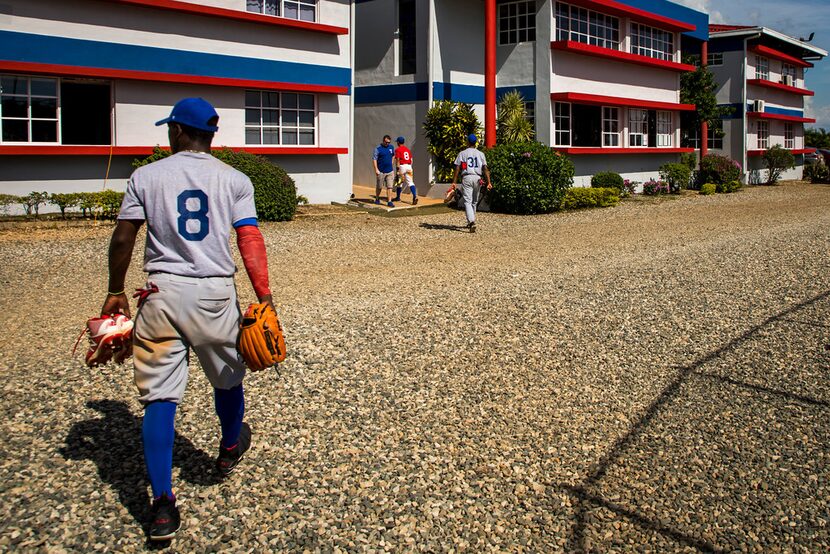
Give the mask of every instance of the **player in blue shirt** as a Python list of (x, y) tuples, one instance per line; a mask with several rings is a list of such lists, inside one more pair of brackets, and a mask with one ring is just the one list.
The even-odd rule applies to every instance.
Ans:
[(386, 191), (387, 206), (394, 207), (392, 200), (392, 190), (394, 186), (395, 177), (393, 160), (394, 156), (394, 149), (391, 145), (392, 140), (390, 135), (384, 135), (382, 143), (376, 147), (373, 153), (373, 165), (376, 176), (376, 197), (375, 204), (381, 204), (380, 197), (381, 190), (385, 185)]

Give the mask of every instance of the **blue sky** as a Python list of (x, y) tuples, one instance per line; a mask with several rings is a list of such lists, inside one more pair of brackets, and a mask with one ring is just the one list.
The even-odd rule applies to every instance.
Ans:
[[(796, 38), (807, 37), (814, 31), (815, 37), (810, 43), (826, 51), (830, 51), (830, 0), (672, 0), (676, 3), (709, 13), (711, 23), (764, 26)], [(830, 130), (830, 57), (815, 63), (815, 67), (808, 70), (805, 76), (807, 88), (816, 92), (814, 97), (805, 97), (806, 115), (817, 119), (815, 126)]]

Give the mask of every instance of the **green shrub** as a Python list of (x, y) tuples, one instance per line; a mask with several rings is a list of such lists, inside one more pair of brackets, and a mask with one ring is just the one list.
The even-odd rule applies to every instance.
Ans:
[(566, 191), (572, 184), (574, 172), (574, 166), (568, 158), (552, 151), (548, 146), (538, 142), (499, 144), (486, 152), (487, 164), (490, 170), (493, 184), (493, 189), (490, 195), (491, 208), (495, 211), (517, 214), (547, 213), (559, 208)]
[(459, 103), (447, 100), (437, 102), (429, 109), (423, 126), (428, 143), (427, 149), (435, 162), (435, 177), (438, 182), (451, 182), (454, 170), (454, 162), (459, 152), (468, 146), (467, 138), (469, 134), (476, 134), (480, 136), (480, 123), (471, 104)]
[(680, 158), (680, 162), (688, 167), (692, 172), (696, 169), (698, 164), (697, 159), (697, 152), (686, 152), (681, 154)]
[(620, 200), (620, 191), (614, 187), (602, 188), (588, 188), (578, 187), (568, 189), (561, 203), (561, 209), (565, 210), (569, 210), (585, 208), (604, 207), (615, 206)]
[(654, 196), (666, 194), (670, 193), (669, 185), (665, 182), (661, 180), (651, 179), (643, 183), (643, 187), (642, 194), (648, 196)]
[[(287, 221), (293, 219), (298, 201), (295, 182), (282, 168), (270, 162), (267, 158), (244, 152), (235, 152), (226, 148), (211, 151), (213, 156), (240, 171), (250, 178), (254, 187), (254, 198), (258, 220), (264, 221)], [(133, 162), (133, 166), (137, 168), (169, 156), (170, 152), (156, 146), (150, 156)]]
[(527, 109), (524, 97), (515, 89), (504, 94), (499, 101), (497, 107), (497, 143), (526, 142), (533, 141), (535, 135), (532, 123), (527, 116)]
[(107, 189), (96, 193), (94, 192), (97, 205), (103, 217), (110, 219), (115, 219), (120, 209), (125, 193)]
[(717, 193), (717, 185), (712, 183), (706, 183), (701, 185), (699, 194), (704, 195), (709, 195)]
[(9, 194), (0, 194), (0, 214), (7, 215), (11, 208), (11, 206), (16, 204), (21, 203), (21, 201), (18, 196)]
[(34, 191), (25, 196), (18, 197), (18, 203), (22, 205), (27, 216), (34, 214), (36, 218), (39, 214), (39, 207), (42, 205), (47, 203), (49, 199), (49, 193)]
[(716, 193), (730, 193), (734, 192), (738, 190), (742, 187), (742, 182), (735, 180), (728, 183), (716, 183)]
[(795, 156), (788, 150), (779, 145), (775, 145), (765, 151), (763, 155), (763, 161), (768, 170), (767, 184), (772, 185), (777, 183), (782, 173), (787, 170), (795, 168)]
[(80, 199), (78, 193), (52, 193), (49, 198), (50, 203), (57, 206), (60, 210), (62, 218), (66, 217), (65, 213), (66, 209), (76, 206)]
[(680, 163), (667, 163), (659, 168), (659, 172), (662, 179), (668, 183), (670, 192), (675, 193), (682, 189), (687, 188), (690, 182), (692, 171), (686, 164)]
[(726, 156), (715, 154), (708, 154), (701, 160), (701, 167), (698, 173), (698, 183), (709, 183), (722, 184), (734, 181), (739, 180), (742, 172), (740, 164)]
[(624, 188), (624, 179), (617, 173), (609, 171), (604, 172), (600, 172), (592, 176), (591, 181), (591, 188), (614, 188), (621, 192)]
[(830, 183), (830, 168), (826, 165), (822, 163), (809, 165), (804, 168), (804, 179), (816, 184), (825, 183)]

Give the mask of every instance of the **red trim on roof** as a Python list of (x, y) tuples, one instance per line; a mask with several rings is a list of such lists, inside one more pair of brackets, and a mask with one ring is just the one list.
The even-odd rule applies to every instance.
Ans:
[(551, 100), (572, 102), (591, 105), (603, 105), (644, 108), (678, 111), (695, 111), (695, 105), (689, 104), (674, 103), (637, 99), (596, 95), (579, 93), (565, 92), (551, 93)]
[(757, 44), (749, 47), (749, 51), (766, 56), (790, 63), (797, 66), (809, 68), (814, 67), (812, 63), (807, 62), (801, 59), (763, 45)]
[(747, 112), (746, 116), (762, 119), (776, 120), (807, 123), (815, 123), (816, 119), (804, 117), (762, 112)]
[(746, 83), (753, 85), (769, 88), (785, 91), (804, 96), (814, 96), (814, 91), (809, 90), (786, 85), (763, 79), (748, 79)]
[(696, 25), (670, 18), (661, 15), (636, 8), (611, 0), (565, 0), (565, 3), (590, 9), (607, 14), (614, 15), (620, 17), (625, 17), (663, 29), (677, 32), (692, 31), (696, 30)]
[(177, 0), (110, 0), (114, 2), (150, 8), (164, 9), (184, 13), (265, 24), (306, 30), (337, 35), (344, 35), (349, 33), (347, 28), (312, 22), (303, 21), (239, 10), (203, 5)]
[(22, 62), (0, 60), (0, 70), (49, 75), (93, 77), (116, 79), (181, 83), (271, 90), (341, 94), (348, 94), (348, 87), (280, 82), (203, 76), (127, 70)]
[[(796, 155), (804, 154), (814, 152), (816, 148), (805, 148), (803, 149), (788, 149), (791, 154)], [(762, 149), (758, 150), (747, 150), (747, 156), (754, 157), (762, 156), (766, 150)]]
[(715, 24), (709, 24), (709, 29), (710, 33), (724, 32), (737, 30), (754, 28), (753, 26), (737, 25)]
[(550, 43), (552, 49), (593, 56), (629, 63), (680, 72), (695, 71), (696, 67), (692, 65), (663, 60), (597, 46), (590, 45), (573, 41), (554, 41)]
[[(47, 146), (39, 145), (0, 145), (0, 155), (110, 155), (111, 146), (82, 146), (60, 145)], [(243, 151), (254, 154), (269, 155), (321, 155), (348, 154), (348, 148), (332, 147), (295, 147), (277, 146), (271, 147), (251, 146), (228, 148), (234, 152)], [(152, 154), (154, 146), (116, 146), (112, 148), (112, 155), (127, 156), (143, 156)], [(167, 146), (163, 150), (170, 150)]]
[(591, 147), (553, 147), (552, 150), (562, 153), (573, 155), (617, 154), (669, 154), (695, 152), (695, 148), (650, 148), (646, 147), (632, 148), (613, 148)]

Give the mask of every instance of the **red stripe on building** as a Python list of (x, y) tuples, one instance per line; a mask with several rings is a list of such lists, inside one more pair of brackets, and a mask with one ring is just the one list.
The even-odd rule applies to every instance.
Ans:
[(109, 0), (113, 2), (151, 8), (164, 9), (183, 13), (258, 23), (339, 35), (349, 34), (347, 28), (268, 15), (257, 13), (211, 6), (207, 6), (176, 0)]
[(694, 152), (695, 148), (652, 148), (648, 147), (628, 148), (613, 148), (591, 147), (553, 147), (552, 150), (562, 153), (573, 155), (613, 154), (639, 154), (643, 155), (660, 154), (670, 154)]
[(629, 63), (681, 72), (688, 72), (697, 70), (695, 66), (671, 61), (657, 59), (646, 56), (640, 55), (582, 43), (574, 41), (551, 41), (551, 49), (598, 57)]
[[(815, 151), (815, 148), (806, 148), (802, 149), (787, 149), (791, 154), (796, 155), (805, 154), (810, 153)], [(752, 157), (756, 157), (761, 156), (767, 151), (763, 149), (758, 150), (747, 150), (747, 156)]]
[(747, 112), (747, 116), (749, 117), (761, 119), (777, 120), (794, 122), (811, 123), (815, 123), (817, 119), (798, 116), (761, 112)]
[(801, 59), (763, 45), (754, 45), (749, 47), (749, 51), (765, 56), (773, 58), (790, 63), (796, 66), (810, 68), (814, 65)]
[(574, 102), (574, 103), (590, 105), (602, 105), (628, 107), (677, 111), (695, 111), (695, 105), (689, 104), (673, 103), (627, 98), (605, 96), (579, 93), (563, 92), (551, 93), (551, 99), (557, 101)]
[(780, 90), (804, 96), (814, 96), (814, 91), (799, 88), (763, 79), (747, 79), (747, 84)]
[(91, 77), (116, 79), (181, 83), (246, 88), (299, 92), (309, 92), (339, 94), (348, 94), (348, 87), (255, 80), (153, 72), (89, 67), (0, 60), (0, 71), (10, 71), (26, 73), (66, 76)]

